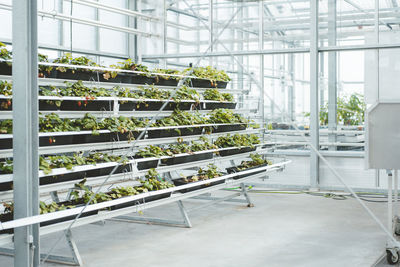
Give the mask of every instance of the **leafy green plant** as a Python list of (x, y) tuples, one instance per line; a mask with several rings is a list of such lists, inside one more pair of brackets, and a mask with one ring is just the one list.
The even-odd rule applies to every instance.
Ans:
[[(44, 77), (44, 73), (46, 73), (50, 74), (53, 69), (53, 67), (51, 66), (39, 65), (39, 77)], [(44, 62), (49, 63), (48, 56), (43, 54), (38, 53), (38, 62)]]
[[(87, 66), (98, 67), (99, 65), (90, 59), (84, 56), (73, 58), (71, 53), (65, 53), (64, 55), (59, 58), (54, 60), (53, 62), (56, 63), (64, 64), (73, 65)], [(55, 69), (62, 72), (66, 72), (67, 70), (71, 70), (72, 73), (76, 73), (77, 69), (59, 66)], [(93, 72), (95, 70), (87, 69), (79, 69), (79, 71)]]
[[(364, 123), (365, 117), (366, 104), (365, 104), (363, 96), (356, 93), (349, 96), (342, 97), (338, 97), (337, 102), (337, 123), (345, 125), (359, 125)], [(320, 125), (328, 125), (328, 102), (320, 108), (319, 116), (320, 120)], [(304, 113), (305, 117), (310, 117), (310, 112)]]
[[(155, 76), (156, 80), (158, 83), (160, 78), (166, 80), (179, 80), (180, 78), (181, 77), (173, 76), (169, 76), (172, 75), (179, 75), (182, 73), (178, 70), (170, 69), (161, 69), (157, 68), (152, 71), (153, 73), (157, 73), (159, 74)], [(163, 74), (170, 74), (168, 75), (161, 75)]]
[(229, 109), (215, 109), (210, 113), (209, 118), (209, 122), (212, 123), (240, 123), (247, 124), (248, 120), (243, 117), (242, 115), (234, 113), (234, 111)]
[(0, 134), (11, 134), (12, 132), (12, 121), (11, 119), (7, 119), (5, 120), (0, 120)]
[(176, 102), (180, 102), (180, 100), (194, 100), (198, 102), (199, 102), (200, 98), (200, 96), (198, 92), (194, 89), (191, 89), (186, 86), (182, 86), (178, 88), (174, 97), (173, 98)]
[(158, 146), (152, 145), (150, 145), (142, 149), (134, 155), (138, 158), (141, 158), (156, 157), (166, 156), (167, 154), (164, 149)]
[(217, 89), (213, 88), (215, 89), (207, 89), (203, 94), (204, 99), (206, 100), (210, 100), (224, 102), (224, 101), (229, 102), (233, 102), (234, 100), (233, 95), (228, 93), (222, 93)]
[(7, 160), (0, 162), (0, 174), (11, 174), (13, 171), (13, 161), (9, 159), (5, 159)]
[(161, 177), (158, 173), (153, 167), (151, 170), (150, 168), (148, 172), (145, 176), (145, 180), (141, 180), (141, 182), (144, 188), (145, 188), (149, 191), (153, 191), (165, 189), (172, 187), (174, 187), (174, 185), (170, 183)]
[(205, 117), (203, 116), (198, 112), (191, 112), (183, 111), (176, 109), (171, 115), (171, 116), (163, 118), (164, 119), (156, 120), (158, 121), (151, 126), (156, 127), (173, 126), (186, 125), (194, 125), (205, 124), (207, 121)]
[[(147, 66), (141, 64), (137, 64), (130, 58), (124, 61), (120, 62), (119, 62), (115, 65), (110, 65), (110, 68), (125, 70), (138, 71), (143, 72), (145, 73), (139, 73), (135, 75), (146, 76), (150, 76), (150, 73), (147, 67)], [(107, 79), (114, 78), (118, 75), (118, 71), (106, 71), (103, 75), (104, 79), (109, 80)]]
[(255, 144), (259, 144), (260, 142), (258, 136), (254, 134), (242, 134), (244, 135), (236, 134), (232, 135), (228, 134), (225, 136), (221, 136), (213, 143), (216, 145), (220, 148), (237, 147), (254, 147)]
[(250, 154), (251, 161), (242, 161), (240, 165), (238, 166), (237, 167), (238, 170), (244, 170), (249, 168), (254, 167), (265, 164), (269, 164), (268, 165), (272, 164), (272, 162), (268, 160), (263, 158), (261, 155), (257, 154)]
[[(4, 43), (0, 42), (0, 59), (7, 60), (13, 59), (12, 58), (12, 54), (11, 52), (7, 50), (6, 45)], [(10, 62), (9, 64), (11, 64)]]
[(221, 176), (222, 174), (217, 168), (214, 164), (209, 164), (207, 167), (209, 168), (207, 169), (200, 168), (197, 174), (190, 177), (183, 177), (183, 180), (188, 183), (193, 182), (215, 178)]
[[(222, 81), (226, 82), (231, 80), (229, 76), (222, 70), (220, 71), (210, 66), (206, 66), (208, 67), (202, 67), (194, 68), (192, 74), (192, 75), (197, 77), (200, 78), (210, 80), (212, 84), (212, 86), (216, 86), (218, 81)], [(184, 71), (185, 74), (190, 73), (191, 69), (193, 68), (189, 68)]]

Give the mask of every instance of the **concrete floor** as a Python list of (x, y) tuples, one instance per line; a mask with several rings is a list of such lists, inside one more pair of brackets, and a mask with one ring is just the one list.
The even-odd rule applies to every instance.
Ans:
[[(82, 256), (85, 266), (102, 267), (122, 266), (149, 267), (223, 267), (240, 266), (249, 267), (272, 266), (325, 266), (373, 266), (384, 252), (385, 236), (354, 199), (340, 200), (301, 194), (271, 194), (251, 193), (255, 207), (249, 208), (239, 203), (223, 203), (192, 212), (190, 216), (193, 225), (192, 229), (154, 225), (107, 221), (106, 226), (90, 225), (74, 229), (73, 233)], [(160, 215), (165, 218), (179, 219), (179, 212), (176, 205), (169, 205), (146, 211), (145, 215)], [(367, 203), (378, 217), (385, 221), (386, 206), (382, 203)], [(51, 247), (60, 233), (42, 238), (43, 253)], [(0, 256), (0, 266), (12, 266), (12, 257)], [(65, 242), (61, 242), (53, 252), (66, 255)], [(184, 201), (187, 208), (198, 206), (199, 200)], [(46, 264), (43, 266), (63, 266), (52, 264)]]

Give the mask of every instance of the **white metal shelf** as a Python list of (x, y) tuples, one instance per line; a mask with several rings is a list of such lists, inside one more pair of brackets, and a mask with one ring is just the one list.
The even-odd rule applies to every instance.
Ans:
[[(72, 227), (80, 226), (134, 212), (138, 212), (150, 208), (167, 204), (221, 189), (242, 183), (247, 180), (264, 176), (268, 173), (280, 170), (291, 161), (284, 161), (276, 164), (236, 173), (230, 174), (207, 180), (157, 191), (154, 191), (142, 194), (90, 205), (84, 210), (86, 212), (103, 209), (119, 204), (125, 203), (144, 198), (149, 196), (158, 195), (171, 192), (172, 194), (170, 197), (121, 209), (110, 211), (101, 211), (96, 215), (87, 217), (79, 218)], [(25, 218), (17, 220), (2, 223), (0, 229), (7, 229), (33, 223), (37, 223), (79, 214), (82, 209), (80, 207), (67, 210)], [(41, 228), (41, 234), (43, 235), (67, 229), (72, 221), (67, 221), (47, 226)], [(224, 183), (185, 193), (176, 193), (180, 190), (189, 188), (214, 182), (224, 180)], [(0, 237), (0, 246), (5, 245), (12, 242), (13, 234), (5, 234)], [(235, 176), (248, 174), (249, 176), (234, 180)], [(251, 174), (260, 170), (265, 170), (265, 173)]]

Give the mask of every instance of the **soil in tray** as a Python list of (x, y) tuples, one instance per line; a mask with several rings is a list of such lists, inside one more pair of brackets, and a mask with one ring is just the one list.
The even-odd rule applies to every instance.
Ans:
[(246, 124), (234, 124), (232, 125), (221, 125), (213, 127), (212, 128), (212, 132), (215, 133), (225, 132), (238, 131), (245, 130), (246, 128)]
[(56, 78), (59, 79), (73, 80), (92, 81), (99, 81), (102, 76), (102, 73), (100, 72), (84, 71), (76, 69), (74, 73), (73, 73), (71, 69), (67, 69), (67, 71), (65, 72), (63, 72), (56, 70)]
[(214, 102), (216, 103), (210, 102), (212, 103), (207, 102), (206, 104), (205, 102), (205, 110), (211, 110), (223, 108), (226, 109), (235, 109), (236, 105), (236, 103), (234, 102)]
[[(235, 173), (239, 172), (244, 171), (250, 170), (262, 167), (268, 166), (268, 164), (266, 163), (264, 164), (263, 164), (249, 168), (242, 170), (238, 170), (238, 167), (235, 166), (233, 167), (226, 168), (226, 170), (228, 174)], [(253, 172), (250, 174), (239, 175), (235, 177), (233, 177), (234, 180), (238, 179), (243, 178), (250, 175), (254, 175), (260, 173), (265, 172), (265, 170), (261, 170), (259, 171)]]
[[(220, 180), (220, 181), (211, 182), (211, 183), (192, 187), (190, 188), (179, 190), (179, 192), (184, 193), (185, 193), (197, 190), (211, 186), (213, 186), (224, 183), (224, 180)], [(190, 184), (190, 181), (189, 183), (187, 182), (182, 178), (178, 179), (173, 180), (174, 185), (177, 186), (185, 185)], [(189, 179), (193, 176), (189, 176), (188, 179)], [(192, 182), (192, 183), (196, 183), (197, 182)]]
[(0, 75), (12, 75), (12, 67), (11, 63), (9, 64), (5, 62), (0, 62)]
[(113, 206), (110, 207), (111, 210), (113, 210), (125, 208), (141, 204), (146, 203), (157, 200), (169, 197), (171, 196), (171, 195), (170, 191), (169, 193), (165, 193), (157, 195), (145, 197), (146, 198), (141, 198), (136, 200), (120, 204)]
[(193, 155), (174, 157), (170, 158), (161, 160), (162, 163), (168, 165), (173, 165), (186, 163), (196, 161), (211, 159), (213, 158), (213, 152), (206, 152), (208, 153), (193, 154)]
[(195, 135), (199, 135), (202, 133), (203, 127), (189, 127), (185, 128), (179, 128), (180, 132), (179, 132), (174, 129), (153, 130), (149, 129), (148, 132), (148, 138), (150, 139), (167, 137), (184, 136)]
[(253, 151), (257, 150), (256, 149), (256, 147), (253, 148), (249, 147), (245, 147), (243, 148), (239, 148), (235, 149), (225, 150), (219, 151), (219, 155), (223, 157), (226, 156), (228, 156), (236, 154), (245, 153)]
[(113, 105), (112, 101), (94, 101), (88, 100), (85, 106), (85, 100), (63, 100), (61, 103), (60, 107), (54, 104), (48, 103), (48, 100), (40, 100), (39, 103), (39, 110), (57, 110), (80, 111), (112, 111), (113, 109)]
[(189, 85), (193, 86), (191, 87), (209, 88), (218, 88), (222, 89), (226, 88), (226, 87), (228, 83), (226, 82), (218, 81), (213, 83), (212, 84), (210, 80), (198, 79), (192, 79), (189, 81)]
[(11, 149), (13, 146), (13, 142), (12, 138), (9, 138), (5, 139), (1, 139), (0, 142), (0, 149)]

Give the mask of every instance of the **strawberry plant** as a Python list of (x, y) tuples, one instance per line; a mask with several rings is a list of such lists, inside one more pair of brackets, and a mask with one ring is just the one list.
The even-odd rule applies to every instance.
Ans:
[[(12, 58), (12, 54), (11, 52), (7, 50), (6, 45), (4, 43), (0, 42), (0, 59), (7, 60), (13, 59)], [(9, 64), (11, 64), (10, 62)]]
[(214, 144), (216, 145), (220, 148), (237, 147), (252, 147), (256, 144), (260, 143), (258, 136), (254, 134), (250, 134), (250, 135), (246, 134), (242, 135), (238, 134), (234, 134), (234, 135), (227, 134), (226, 136), (221, 136), (216, 140)]
[(227, 109), (214, 109), (209, 116), (209, 122), (212, 123), (240, 123), (247, 124), (248, 120), (243, 117), (243, 116), (239, 114), (235, 114), (233, 110)]
[[(222, 81), (226, 82), (231, 80), (229, 76), (222, 70), (220, 71), (210, 66), (206, 66), (208, 67), (203, 67), (193, 68), (192, 75), (197, 77), (200, 78), (209, 80), (213, 83), (215, 83), (218, 81)], [(192, 68), (189, 68), (184, 71), (185, 74), (189, 73), (192, 69)]]
[(233, 95), (228, 93), (219, 93), (221, 92), (217, 89), (207, 89), (203, 94), (204, 99), (206, 100), (210, 100), (224, 102), (224, 101), (229, 102), (233, 102), (234, 100)]
[[(61, 57), (55, 60), (52, 62), (56, 63), (72, 65), (89, 66), (96, 67), (100, 66), (90, 59), (84, 56), (73, 58), (71, 53), (66, 53)], [(59, 71), (64, 72), (66, 72), (69, 68), (73, 74), (77, 71), (77, 69), (59, 66), (55, 68)], [(79, 69), (79, 71), (83, 71), (90, 72), (94, 70), (86, 69)]]

